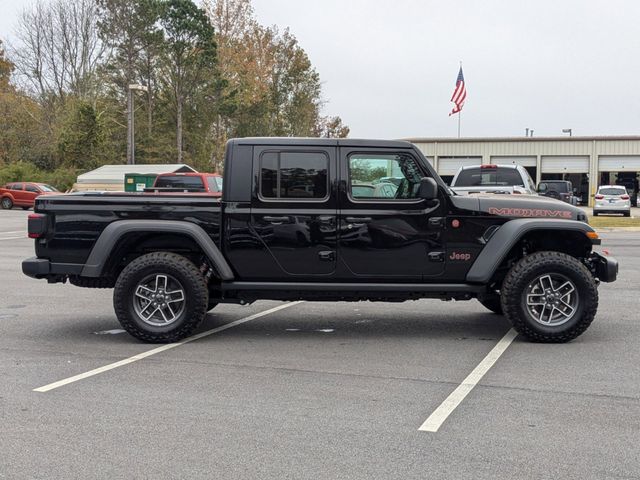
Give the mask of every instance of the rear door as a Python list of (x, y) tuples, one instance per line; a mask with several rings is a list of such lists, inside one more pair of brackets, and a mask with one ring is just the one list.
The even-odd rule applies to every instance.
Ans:
[(14, 204), (17, 206), (24, 206), (27, 202), (25, 198), (24, 183), (14, 183), (11, 189), (14, 200)]
[(375, 149), (370, 150), (348, 147), (340, 147), (341, 176), (339, 198), (339, 243), (340, 275), (346, 279), (360, 278), (364, 281), (391, 280), (404, 281), (417, 281), (442, 274), (445, 264), (443, 238), (445, 208), (442, 200), (425, 200), (418, 197), (418, 190), (421, 178), (431, 175), (412, 150)]
[(42, 193), (38, 187), (32, 184), (25, 184), (24, 198), (27, 205), (32, 206), (34, 205), (36, 197)]
[(254, 146), (253, 166), (255, 183), (252, 195), (250, 226), (253, 235), (257, 238), (263, 252), (252, 265), (250, 276), (259, 279), (281, 280), (285, 278), (314, 279), (333, 275), (336, 267), (336, 231), (337, 209), (334, 195), (336, 172), (336, 148), (332, 146), (269, 146)]

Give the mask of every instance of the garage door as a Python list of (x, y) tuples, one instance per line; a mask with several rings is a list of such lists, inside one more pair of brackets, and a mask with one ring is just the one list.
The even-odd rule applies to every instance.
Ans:
[(640, 156), (599, 156), (599, 171), (612, 172), (635, 172), (640, 171)]
[(458, 172), (459, 168), (463, 166), (467, 166), (480, 165), (482, 162), (482, 157), (439, 157), (438, 162), (438, 171), (439, 175), (444, 176), (450, 176), (454, 175)]
[(520, 165), (526, 167), (536, 167), (536, 156), (491, 156), (491, 164), (506, 165)]
[(589, 173), (589, 156), (542, 156), (542, 173)]

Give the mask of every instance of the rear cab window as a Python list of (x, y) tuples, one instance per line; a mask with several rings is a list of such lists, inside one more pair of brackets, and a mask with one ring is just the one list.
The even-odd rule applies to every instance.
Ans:
[(179, 188), (205, 190), (205, 186), (203, 180), (200, 176), (190, 176), (170, 175), (158, 177), (154, 186), (161, 188)]
[(452, 186), (459, 187), (506, 186), (519, 186), (524, 187), (523, 179), (517, 169), (511, 168), (501, 168), (473, 167), (475, 168), (464, 169), (460, 171)]

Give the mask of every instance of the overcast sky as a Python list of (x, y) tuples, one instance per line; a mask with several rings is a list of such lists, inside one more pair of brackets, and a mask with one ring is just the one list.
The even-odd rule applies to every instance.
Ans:
[[(377, 0), (253, 0), (257, 18), (261, 23), (289, 27), (307, 53), (322, 78), (327, 114), (340, 115), (351, 128), (351, 136), (384, 138), (456, 136), (458, 118), (447, 116), (453, 105), (449, 102), (461, 60), (469, 96), (462, 113), (462, 136), (504, 136), (523, 135), (526, 127), (534, 129), (536, 136), (560, 135), (563, 128), (573, 128), (574, 135), (611, 134), (640, 134), (640, 90), (636, 85), (640, 76), (640, 1), (595, 1), (541, 0), (525, 2), (510, 0), (456, 1)], [(0, 0), (0, 39), (9, 36), (18, 13), (31, 0)]]

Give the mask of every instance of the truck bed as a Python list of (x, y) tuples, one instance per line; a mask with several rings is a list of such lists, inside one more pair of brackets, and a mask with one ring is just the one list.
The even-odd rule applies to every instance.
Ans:
[(36, 242), (36, 255), (42, 258), (55, 258), (57, 262), (76, 264), (83, 264), (101, 233), (110, 223), (119, 220), (181, 220), (198, 224), (218, 245), (220, 237), (220, 199), (207, 195), (172, 193), (159, 194), (136, 192), (84, 192), (43, 197), (38, 198), (34, 209), (35, 213), (46, 213), (52, 229), (47, 242)]

